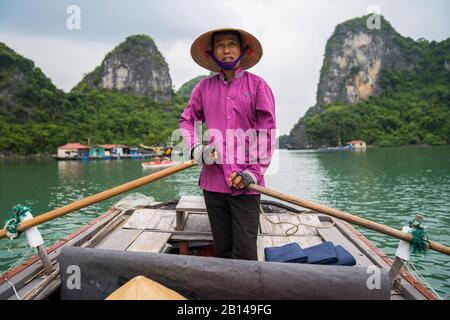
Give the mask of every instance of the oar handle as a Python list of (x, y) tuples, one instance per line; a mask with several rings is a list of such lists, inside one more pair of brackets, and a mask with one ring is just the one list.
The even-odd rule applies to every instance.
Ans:
[[(21, 232), (27, 229), (62, 216), (69, 213), (115, 196), (120, 194), (142, 186), (160, 179), (171, 175), (196, 165), (195, 160), (191, 160), (184, 163), (165, 169), (132, 181), (115, 187), (77, 201), (37, 216), (29, 220), (23, 222), (17, 227), (17, 231)], [(6, 229), (0, 229), (0, 239), (6, 237), (7, 233)]]
[[(329, 215), (348, 222), (375, 231), (406, 241), (411, 242), (412, 238), (412, 235), (382, 224), (335, 209), (293, 196), (276, 191), (254, 184), (249, 184), (248, 189), (271, 197), (297, 205), (306, 208)], [(450, 247), (444, 245), (434, 241), (430, 241), (429, 245), (430, 249), (449, 255), (450, 255)]]

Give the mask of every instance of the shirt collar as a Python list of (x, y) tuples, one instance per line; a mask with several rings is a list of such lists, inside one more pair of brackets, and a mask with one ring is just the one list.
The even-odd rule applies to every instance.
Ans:
[[(244, 69), (240, 66), (238, 66), (235, 70), (235, 75), (234, 79), (236, 79), (240, 77), (244, 74)], [(222, 70), (219, 72), (219, 76), (220, 80), (225, 81), (225, 76)]]

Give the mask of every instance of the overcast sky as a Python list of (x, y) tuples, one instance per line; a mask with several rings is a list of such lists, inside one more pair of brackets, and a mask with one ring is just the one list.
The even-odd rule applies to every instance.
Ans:
[[(273, 89), (277, 105), (277, 124), (281, 134), (286, 134), (311, 105), (315, 104), (316, 91), (326, 42), (338, 23), (366, 14), (371, 6), (377, 6), (398, 32), (405, 36), (439, 41), (450, 37), (450, 0), (401, 0), (395, 1), (369, 0), (317, 0), (313, 1), (229, 0), (218, 1), (210, 0), (182, 0), (146, 1), (92, 0), (88, 1), (44, 0), (27, 1), (19, 0), (0, 0), (0, 40), (24, 56), (33, 60), (54, 83), (59, 88), (68, 91), (81, 80), (83, 74), (91, 71), (100, 64), (105, 55), (129, 35), (145, 33), (154, 38), (158, 47), (168, 62), (173, 83), (176, 89), (191, 78), (208, 72), (195, 64), (189, 54), (190, 45), (197, 36), (210, 29), (227, 26), (245, 29), (260, 39), (264, 49), (264, 55), (259, 64), (249, 70), (263, 77)], [(81, 11), (81, 29), (72, 31), (65, 26), (69, 15), (65, 12), (70, 5), (77, 5)]]

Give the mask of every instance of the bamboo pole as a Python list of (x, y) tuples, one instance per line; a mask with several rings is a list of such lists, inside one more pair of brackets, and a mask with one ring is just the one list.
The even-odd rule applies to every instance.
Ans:
[[(87, 197), (62, 207), (37, 216), (29, 220), (21, 222), (16, 231), (22, 232), (27, 229), (62, 216), (72, 212), (123, 193), (142, 186), (168, 176), (189, 168), (197, 164), (194, 160), (191, 160), (186, 162), (154, 173), (135, 180)], [(0, 229), (0, 239), (6, 237), (6, 229)]]
[[(305, 200), (260, 186), (253, 184), (249, 184), (248, 189), (271, 197), (297, 205), (306, 208), (329, 215), (334, 217), (365, 228), (406, 241), (411, 242), (412, 238), (411, 234), (403, 232), (394, 228), (363, 218), (332, 208), (309, 201)], [(450, 255), (450, 247), (444, 245), (430, 240), (429, 248), (438, 252)]]

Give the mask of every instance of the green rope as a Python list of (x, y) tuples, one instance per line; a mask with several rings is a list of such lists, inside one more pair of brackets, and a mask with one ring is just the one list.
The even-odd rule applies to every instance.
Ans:
[(409, 221), (409, 227), (413, 229), (409, 232), (412, 234), (411, 248), (411, 252), (414, 254), (421, 254), (425, 256), (429, 247), (429, 243), (430, 241), (425, 229), (425, 227), (421, 222), (416, 220), (416, 216)]
[(5, 221), (5, 228), (7, 231), (7, 236), (10, 240), (15, 239), (19, 237), (19, 233), (17, 232), (17, 228), (18, 226), (22, 221), (25, 216), (26, 212), (31, 212), (31, 208), (30, 207), (21, 205), (22, 204), (18, 204), (13, 207), (12, 211), (12, 215), (9, 219)]

